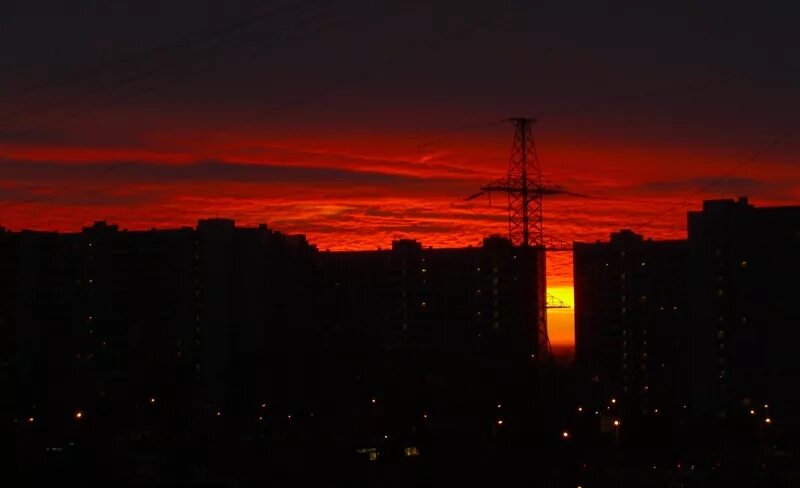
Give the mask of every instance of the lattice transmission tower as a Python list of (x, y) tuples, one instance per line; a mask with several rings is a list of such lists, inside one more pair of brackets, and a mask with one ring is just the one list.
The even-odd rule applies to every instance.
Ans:
[(577, 195), (557, 186), (547, 186), (543, 184), (541, 171), (531, 127), (536, 123), (536, 119), (519, 117), (507, 119), (514, 127), (512, 151), (506, 176), (488, 185), (481, 187), (479, 192), (466, 199), (470, 200), (485, 194), (502, 193), (507, 195), (508, 226), (509, 238), (513, 245), (527, 248), (532, 247), (537, 249), (537, 310), (538, 352), (540, 358), (548, 357), (551, 353), (547, 326), (546, 261), (545, 250), (567, 250), (567, 246), (559, 245), (553, 246), (550, 242), (545, 240), (543, 229), (543, 212), (542, 201), (544, 195), (566, 194)]

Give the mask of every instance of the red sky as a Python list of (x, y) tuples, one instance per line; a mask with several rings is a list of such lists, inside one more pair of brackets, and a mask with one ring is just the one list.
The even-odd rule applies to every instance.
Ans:
[[(796, 27), (782, 15), (744, 10), (671, 12), (651, 10), (575, 13), (529, 7), (513, 1), (494, 23), (498, 2), (460, 2), (457, 10), (398, 2), (370, 11), (366, 2), (312, 2), (307, 19), (339, 19), (334, 27), (307, 31), (294, 22), (261, 20), (240, 30), (218, 30), (252, 14), (258, 2), (176, 2), (162, 8), (144, 1), (140, 11), (89, 1), (33, 8), (26, 2), (11, 2), (0, 15), (8, 24), (0, 30), (0, 226), (73, 231), (95, 220), (107, 219), (129, 229), (191, 225), (199, 218), (225, 216), (246, 225), (264, 222), (284, 232), (303, 233), (322, 249), (375, 249), (403, 236), (437, 247), (476, 244), (489, 234), (506, 232), (502, 198), (463, 201), (479, 187), (500, 177), (507, 167), (512, 130), (507, 124), (450, 133), (462, 125), (482, 125), (511, 116), (539, 117), (534, 133), (545, 179), (590, 198), (558, 197), (545, 201), (545, 234), (568, 241), (605, 239), (611, 231), (629, 227), (654, 239), (685, 236), (685, 211), (700, 207), (702, 199), (748, 195), (755, 205), (796, 204), (800, 193), (797, 137), (788, 138), (755, 160), (751, 158), (794, 127), (800, 103), (796, 64), (800, 56)], [(571, 258), (567, 252), (548, 255), (548, 281), (552, 293), (571, 302)], [(550, 317), (553, 345), (572, 344), (571, 312), (553, 312)]]

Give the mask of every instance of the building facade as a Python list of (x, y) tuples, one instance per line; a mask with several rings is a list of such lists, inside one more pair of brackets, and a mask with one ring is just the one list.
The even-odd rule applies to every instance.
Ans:
[(737, 200), (705, 201), (702, 211), (688, 213), (688, 226), (692, 265), (692, 335), (694, 374), (692, 379), (696, 409), (724, 418), (748, 417), (752, 411), (760, 418), (780, 419), (781, 423), (795, 422), (798, 400), (797, 389), (790, 386), (790, 379), (800, 374), (800, 364), (794, 346), (800, 338), (797, 276), (800, 272), (800, 206), (755, 208), (745, 197)]
[(19, 439), (34, 446), (93, 442), (102, 456), (102, 444), (133, 445), (224, 438), (246, 441), (294, 442), (304, 437), (351, 448), (375, 448), (395, 441), (414, 448), (432, 436), (497, 436), (505, 430), (522, 430), (536, 404), (537, 306), (545, 301), (537, 276), (543, 272), (543, 250), (513, 247), (506, 238), (489, 238), (479, 248), (431, 249), (404, 239), (381, 251), (321, 253), (302, 236), (281, 234), (264, 226), (240, 228), (232, 220), (212, 219), (181, 229), (127, 231), (101, 221), (76, 233), (0, 232), (0, 322), (3, 353), (2, 372), (15, 390), (3, 412), (18, 425)]
[(656, 415), (680, 408), (687, 402), (686, 380), (689, 363), (688, 356), (688, 247), (685, 241), (649, 241), (628, 229), (612, 234), (609, 242), (574, 243), (574, 260), (576, 365), (581, 373), (584, 389), (596, 405), (607, 405), (613, 398), (628, 415)]
[(768, 425), (781, 420), (785, 432), (796, 428), (797, 389), (790, 387), (786, 379), (800, 375), (800, 361), (792, 349), (799, 336), (800, 311), (796, 299), (800, 290), (796, 280), (800, 269), (800, 206), (759, 208), (742, 199), (705, 201), (702, 210), (688, 213), (688, 239), (680, 241), (650, 241), (628, 230), (613, 234), (609, 242), (574, 243), (574, 266), (576, 321), (576, 362), (584, 383), (583, 394), (604, 405), (612, 398), (625, 398), (626, 410), (652, 416), (657, 407), (661, 413), (683, 408), (694, 416), (716, 419), (752, 430), (753, 419)]

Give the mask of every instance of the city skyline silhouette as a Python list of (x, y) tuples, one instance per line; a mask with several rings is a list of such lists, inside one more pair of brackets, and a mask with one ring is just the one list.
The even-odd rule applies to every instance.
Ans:
[(796, 395), (786, 382), (800, 371), (795, 357), (800, 161), (800, 34), (797, 13), (780, 6), (737, 2), (666, 5), (535, 4), (521, 0), (141, 0), (9, 0), (0, 5), (0, 376), (11, 393), (0, 404), (3, 424), (13, 432), (19, 477), (130, 484), (324, 483), (329, 472), (343, 485), (510, 484), (519, 479), (541, 486), (793, 486), (799, 465)]

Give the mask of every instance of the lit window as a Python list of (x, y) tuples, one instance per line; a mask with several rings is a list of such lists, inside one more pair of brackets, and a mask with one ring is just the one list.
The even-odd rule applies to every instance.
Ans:
[(408, 447), (404, 449), (404, 455), (407, 457), (412, 457), (419, 456), (419, 451), (417, 447), (415, 446), (411, 446), (413, 447)]

